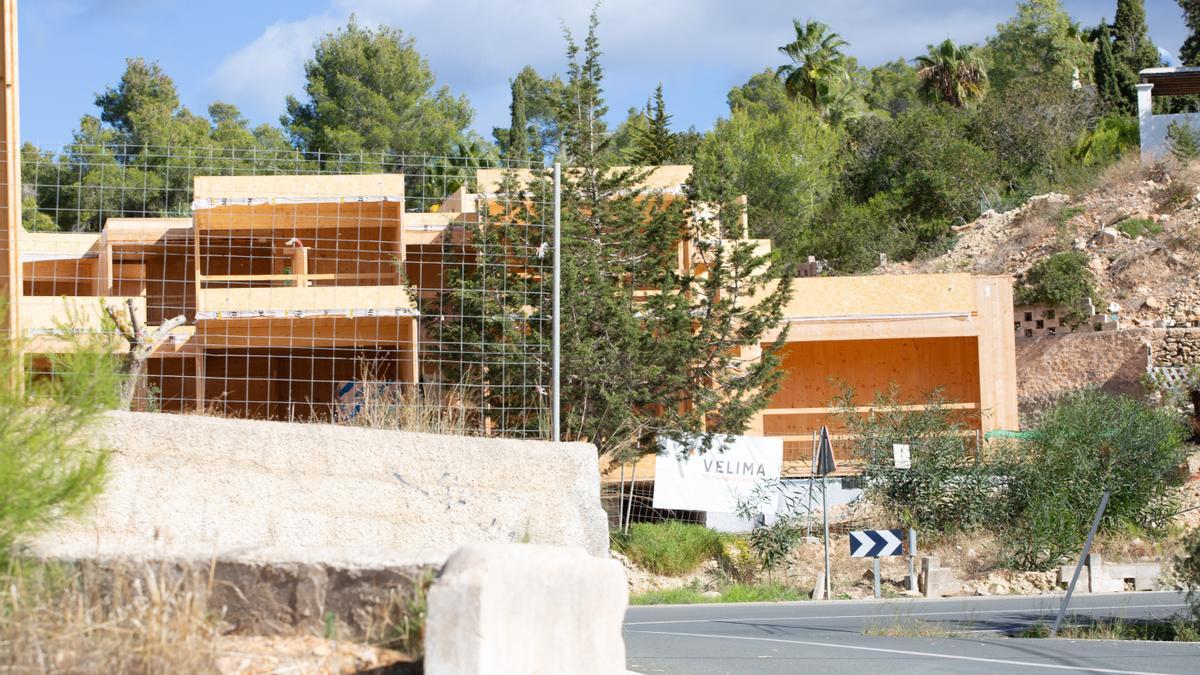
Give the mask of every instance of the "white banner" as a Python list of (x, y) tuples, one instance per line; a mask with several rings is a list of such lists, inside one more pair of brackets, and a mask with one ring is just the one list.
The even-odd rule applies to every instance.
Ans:
[[(718, 438), (709, 452), (701, 453), (697, 446), (685, 445), (666, 440), (662, 441), (663, 452), (656, 457), (653, 508), (670, 509), (735, 513), (739, 500), (750, 499), (755, 487), (780, 478), (784, 444), (780, 438), (734, 436)], [(757, 509), (765, 515), (775, 514), (777, 506), (777, 493), (770, 491)]]

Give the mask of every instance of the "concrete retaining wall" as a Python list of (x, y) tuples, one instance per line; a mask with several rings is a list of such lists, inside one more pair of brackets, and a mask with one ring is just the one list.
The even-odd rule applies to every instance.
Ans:
[(594, 446), (408, 433), (313, 424), (296, 424), (148, 413), (114, 413), (97, 433), (98, 443), (114, 450), (111, 482), (95, 507), (84, 518), (30, 543), (33, 553), (56, 558), (132, 558), (162, 560), (239, 560), (278, 563), (317, 563), (373, 568), (441, 562), (460, 545), (485, 542), (523, 542), (582, 547), (595, 556), (607, 556), (608, 537), (600, 502), (596, 452)]

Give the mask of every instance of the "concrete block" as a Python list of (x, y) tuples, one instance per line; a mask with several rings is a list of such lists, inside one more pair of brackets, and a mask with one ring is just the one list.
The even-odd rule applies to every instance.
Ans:
[(628, 596), (624, 572), (619, 562), (591, 557), (581, 548), (518, 544), (475, 544), (462, 547), (452, 554), (428, 594), (424, 668), (431, 675), (478, 675), (506, 673), (589, 673), (604, 674), (625, 673), (625, 652), (621, 630)]
[(418, 564), (441, 565), (452, 552), (466, 544), (518, 542), (583, 547), (598, 558), (608, 555), (608, 532), (600, 502), (598, 459), (592, 445), (413, 433), (322, 424), (272, 422), (150, 413), (112, 413), (92, 432), (96, 443), (115, 450), (110, 466), (113, 489), (107, 490), (85, 514), (25, 543), (34, 554), (55, 559), (142, 558), (200, 561), (216, 559), (253, 562), (329, 564), (374, 568)]
[[(1074, 564), (1060, 566), (1057, 581), (1058, 585), (1064, 589), (1068, 587), (1075, 570)], [(1090, 587), (1089, 570), (1085, 565), (1080, 571), (1080, 576), (1075, 589), (1075, 593), (1088, 593)]]
[(819, 572), (816, 576), (813, 589), (810, 597), (814, 600), (823, 600), (827, 599), (825, 592), (825, 575), (823, 572)]
[(1098, 554), (1093, 553), (1088, 555), (1087, 567), (1089, 571), (1089, 588), (1092, 593), (1115, 592), (1120, 592), (1124, 590), (1124, 584), (1123, 579), (1118, 578), (1114, 579), (1106, 573), (1102, 560), (1102, 556)]
[(961, 584), (951, 569), (941, 568), (939, 558), (932, 556), (922, 557), (921, 573), (918, 577), (918, 586), (921, 593), (926, 597), (942, 597), (954, 595), (961, 591)]

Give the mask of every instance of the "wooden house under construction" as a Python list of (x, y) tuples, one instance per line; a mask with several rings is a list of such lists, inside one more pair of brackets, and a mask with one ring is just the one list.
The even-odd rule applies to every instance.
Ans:
[(24, 280), (21, 319), (29, 353), (45, 354), (64, 349), (61, 326), (98, 331), (109, 307), (126, 307), (149, 331), (180, 315), (183, 319), (152, 354), (143, 373), (141, 406), (170, 412), (216, 410), (226, 415), (276, 419), (329, 419), (350, 384), (370, 379), (403, 388), (420, 380), (421, 348), (420, 318), (410, 280), (430, 274), (419, 263), (453, 223), (472, 219), (472, 203), (450, 199), (438, 213), (405, 213), (403, 175), (327, 175), (323, 176), (196, 177), (191, 218), (110, 218), (99, 234), (21, 233)]
[[(100, 234), (21, 233), (24, 288), (20, 316), (29, 351), (43, 356), (65, 348), (58, 328), (65, 322), (98, 330), (108, 307), (123, 307), (150, 329), (182, 316), (147, 362), (138, 397), (141, 407), (167, 411), (213, 411), (235, 416), (276, 419), (333, 419), (357, 382), (380, 382), (401, 389), (439, 378), (439, 364), (422, 349), (423, 333), (420, 299), (440, 288), (446, 267), (470, 264), (464, 227), (478, 221), (477, 209), (493, 209), (502, 176), (499, 170), (480, 170), (477, 195), (460, 189), (428, 212), (406, 211), (403, 175), (363, 175), (196, 177), (190, 218), (109, 218)], [(784, 384), (747, 433), (784, 438), (786, 475), (807, 475), (812, 433), (827, 424), (837, 440), (848, 440), (832, 402), (844, 387), (854, 392), (853, 407), (866, 412), (876, 396), (894, 388), (901, 405), (919, 407), (936, 390), (974, 433), (1017, 427), (1011, 278), (942, 273), (931, 275), (796, 278), (785, 315)], [(644, 187), (671, 199), (681, 195), (691, 167), (670, 165), (648, 172)], [(679, 266), (697, 274), (701, 262), (687, 241), (680, 242)], [(651, 460), (636, 471), (645, 480), (654, 474)], [(755, 241), (761, 252), (770, 250), (770, 241)]]

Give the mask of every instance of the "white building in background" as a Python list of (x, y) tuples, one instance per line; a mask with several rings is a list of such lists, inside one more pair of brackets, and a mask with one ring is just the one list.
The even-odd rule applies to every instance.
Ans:
[(1187, 124), (1200, 133), (1200, 113), (1190, 113), (1163, 115), (1153, 115), (1153, 97), (1200, 94), (1200, 67), (1164, 67), (1140, 70), (1141, 83), (1137, 85), (1141, 157), (1143, 164), (1150, 164), (1166, 155), (1170, 150), (1167, 141), (1168, 128), (1174, 123)]

